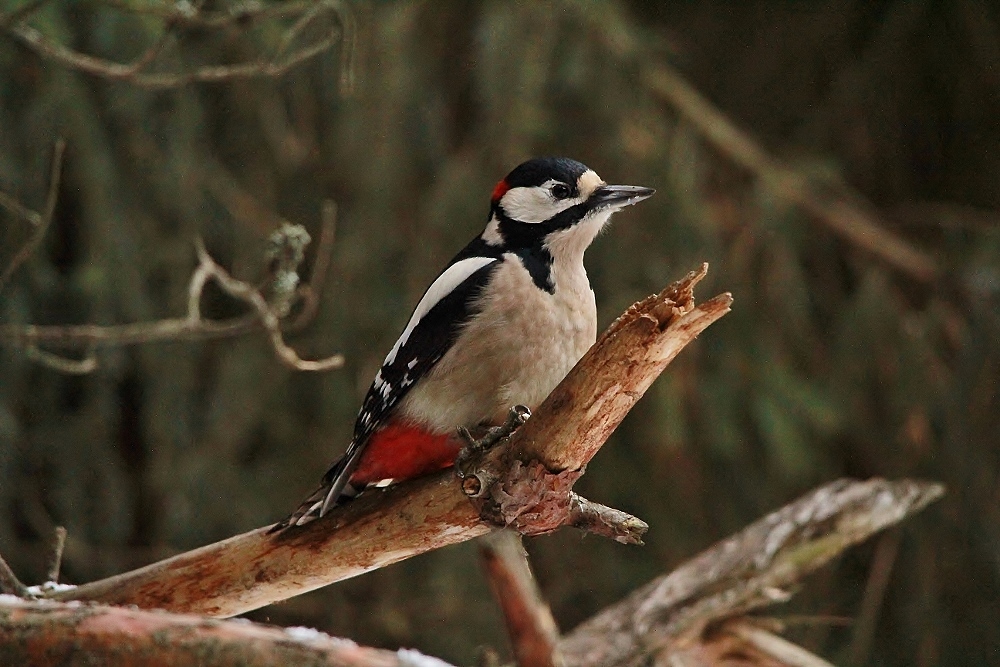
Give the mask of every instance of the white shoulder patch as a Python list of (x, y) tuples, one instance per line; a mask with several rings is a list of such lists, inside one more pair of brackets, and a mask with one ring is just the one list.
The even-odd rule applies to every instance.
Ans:
[(417, 305), (406, 327), (385, 359), (382, 365), (388, 365), (393, 363), (401, 347), (405, 345), (409, 337), (422, 318), (439, 302), (453, 291), (474, 273), (485, 266), (498, 260), (490, 257), (472, 257), (461, 260), (450, 266), (431, 284)]

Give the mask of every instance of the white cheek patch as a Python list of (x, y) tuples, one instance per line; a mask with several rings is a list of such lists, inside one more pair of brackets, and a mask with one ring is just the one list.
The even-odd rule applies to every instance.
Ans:
[(503, 197), (500, 203), (507, 216), (520, 222), (537, 224), (546, 221), (564, 210), (581, 202), (582, 198), (573, 198), (561, 200), (555, 200), (549, 191), (549, 183), (541, 186), (511, 188)]
[(393, 363), (400, 348), (405, 345), (409, 337), (420, 321), (432, 308), (474, 273), (485, 266), (498, 260), (490, 257), (472, 257), (458, 261), (446, 269), (429, 287), (417, 305), (405, 329), (385, 359), (382, 365), (389, 365)]

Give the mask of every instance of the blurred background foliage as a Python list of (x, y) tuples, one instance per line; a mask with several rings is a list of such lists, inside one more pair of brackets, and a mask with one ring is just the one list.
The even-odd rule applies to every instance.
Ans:
[[(816, 576), (788, 608), (792, 638), (842, 665), (1000, 665), (1000, 309), (1000, 8), (984, 0), (671, 1), (501, 2), (494, 0), (332, 3), (290, 46), (280, 44), (295, 15), (201, 23), (177, 21), (148, 72), (172, 72), (257, 60), (334, 30), (334, 46), (282, 74), (157, 88), (82, 73), (39, 54), (14, 29), (26, 25), (79, 52), (128, 64), (164, 35), (162, 14), (227, 16), (235, 4), (121, 0), (51, 1), (19, 21), (0, 20), (0, 189), (34, 210), (43, 208), (54, 140), (64, 136), (68, 152), (55, 217), (40, 246), (0, 291), (0, 316), (6, 324), (114, 324), (183, 316), (199, 233), (215, 258), (241, 279), (262, 280), (267, 235), (284, 220), (304, 224), (317, 238), (323, 199), (336, 200), (340, 214), (331, 267), (315, 319), (288, 339), (306, 358), (344, 352), (345, 369), (312, 375), (281, 366), (263, 335), (97, 348), (97, 370), (72, 376), (38, 363), (5, 330), (0, 355), (0, 551), (29, 583), (41, 580), (54, 525), (68, 527), (64, 580), (87, 581), (279, 519), (307, 492), (346, 443), (361, 396), (425, 286), (454, 252), (483, 227), (492, 184), (525, 157), (557, 153), (583, 160), (609, 181), (656, 187), (657, 197), (621, 215), (587, 255), (603, 328), (625, 307), (707, 260), (713, 267), (700, 295), (733, 291), (735, 310), (679, 357), (603, 449), (580, 484), (582, 493), (647, 519), (652, 527), (645, 547), (629, 547), (568, 531), (528, 543), (542, 588), (566, 629), (697, 551), (821, 482), (845, 475), (931, 478), (948, 484), (947, 499)], [(255, 619), (308, 625), (382, 647), (410, 646), (468, 665), (480, 645), (505, 646), (504, 630), (479, 572), (474, 544), (433, 553), (252, 614)], [(884, 262), (789, 202), (779, 187), (706, 142), (701, 128), (651, 89), (646, 72), (659, 63), (676, 68), (740, 127), (834, 200), (866, 201), (879, 225), (932, 256), (940, 273), (928, 281)], [(1, 211), (0, 267), (6, 266), (33, 230), (22, 219)], [(236, 316), (243, 308), (210, 288), (203, 309), (214, 317)], [(4, 0), (4, 11), (39, 4)]]

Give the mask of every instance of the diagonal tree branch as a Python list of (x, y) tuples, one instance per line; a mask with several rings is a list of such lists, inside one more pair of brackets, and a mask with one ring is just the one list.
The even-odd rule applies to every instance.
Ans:
[(886, 228), (872, 207), (858, 194), (843, 186), (836, 189), (821, 183), (788, 166), (769, 154), (751, 137), (739, 129), (719, 110), (670, 67), (659, 63), (648, 70), (645, 81), (652, 92), (671, 105), (693, 125), (711, 145), (738, 164), (756, 174), (771, 192), (801, 208), (841, 237), (921, 282), (931, 282), (941, 270), (932, 256)]
[[(264, 527), (133, 571), (50, 595), (58, 600), (87, 600), (229, 617), (441, 547), (471, 539), (493, 530), (493, 525), (482, 519), (451, 471), (446, 472), (367, 494), (316, 521), (272, 535)], [(615, 323), (528, 422), (538, 424), (531, 431), (519, 432), (498, 449), (576, 463), (590, 458), (673, 355), (729, 310), (731, 297), (724, 294), (695, 307), (691, 290), (705, 273), (704, 269), (633, 307)], [(592, 429), (603, 435), (580, 439), (581, 455), (573, 456), (574, 443)], [(530, 448), (523, 445), (531, 434)]]
[(708, 638), (705, 631), (719, 621), (792, 597), (787, 589), (850, 547), (917, 512), (944, 494), (943, 485), (910, 480), (890, 481), (875, 479), (864, 481), (842, 480), (826, 484), (754, 523), (687, 562), (668, 575), (656, 579), (584, 623), (565, 636), (558, 646), (569, 664), (585, 667), (646, 664), (651, 657), (683, 650)]
[(30, 592), (28, 587), (20, 581), (4, 559), (0, 556), (0, 594), (15, 595), (21, 597), (30, 597)]
[[(576, 14), (593, 32), (595, 38), (616, 58), (641, 68), (641, 82), (653, 97), (668, 105), (695, 128), (708, 144), (720, 153), (758, 178), (761, 184), (777, 197), (798, 207), (839, 236), (914, 279), (926, 283), (932, 282), (942, 270), (934, 256), (892, 231), (871, 204), (846, 184), (811, 177), (776, 157), (748, 133), (741, 129), (678, 72), (659, 58), (655, 58), (634, 39), (637, 29), (621, 10), (606, 2), (598, 12), (588, 3), (563, 2), (563, 6)], [(908, 8), (919, 3), (899, 3), (907, 6), (901, 18), (903, 28), (919, 12)]]

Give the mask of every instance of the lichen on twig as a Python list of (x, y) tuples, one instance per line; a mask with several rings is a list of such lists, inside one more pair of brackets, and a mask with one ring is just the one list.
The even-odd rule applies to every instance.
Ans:
[[(277, 356), (282, 363), (297, 370), (318, 371), (340, 368), (344, 361), (340, 354), (316, 361), (304, 360), (284, 341), (284, 330), (299, 330), (315, 317), (329, 264), (336, 228), (336, 205), (327, 200), (322, 207), (320, 237), (312, 274), (308, 283), (302, 283), (298, 273), (311, 237), (301, 225), (285, 223), (271, 235), (267, 255), (272, 264), (268, 299), (256, 287), (234, 278), (211, 258), (200, 239), (195, 243), (199, 263), (188, 281), (188, 311), (185, 317), (120, 325), (34, 325), (0, 324), (0, 343), (21, 347), (28, 358), (61, 372), (69, 374), (86, 374), (98, 368), (96, 352), (97, 348), (165, 341), (231, 337), (264, 328)], [(54, 164), (52, 184), (44, 213), (38, 213), (25, 208), (8, 195), (0, 192), (0, 204), (11, 210), (25, 209), (22, 218), (37, 224), (32, 239), (15, 257), (16, 264), (12, 263), (3, 274), (8, 275), (34, 251), (50, 221), (55, 205), (59, 171)], [(203, 289), (210, 280), (216, 282), (223, 291), (250, 306), (254, 312), (223, 320), (207, 319), (200, 314)], [(83, 349), (85, 355), (80, 359), (70, 359), (40, 346)], [(291, 321), (285, 321), (299, 302), (303, 305)], [(56, 157), (61, 158), (63, 147), (58, 143)]]

